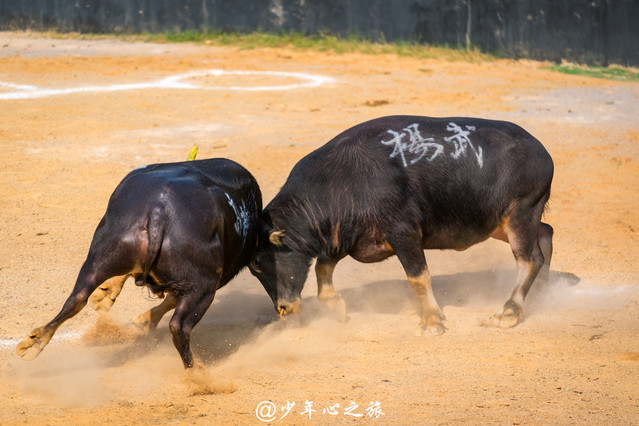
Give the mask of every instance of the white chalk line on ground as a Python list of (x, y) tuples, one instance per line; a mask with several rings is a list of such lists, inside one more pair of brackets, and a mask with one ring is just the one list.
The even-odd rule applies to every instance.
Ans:
[[(173, 76), (166, 77), (156, 81), (145, 83), (117, 84), (104, 86), (91, 86), (62, 89), (41, 88), (29, 85), (21, 85), (0, 81), (0, 86), (15, 90), (0, 94), (0, 100), (36, 99), (45, 97), (81, 93), (97, 93), (147, 89), (180, 89), (191, 90), (195, 89), (204, 90), (255, 91), (279, 91), (317, 87), (335, 80), (329, 77), (305, 73), (273, 71), (232, 71), (217, 69), (194, 71)], [(289, 78), (303, 81), (298, 83), (267, 86), (232, 86), (198, 85), (185, 80), (210, 76), (216, 77), (227, 76), (268, 76)]]
[[(74, 340), (78, 339), (84, 335), (80, 332), (65, 332), (63, 333), (58, 333), (53, 336), (52, 341), (55, 340), (57, 341), (62, 340)], [(0, 338), (0, 349), (12, 348), (16, 346), (23, 339), (5, 338)]]

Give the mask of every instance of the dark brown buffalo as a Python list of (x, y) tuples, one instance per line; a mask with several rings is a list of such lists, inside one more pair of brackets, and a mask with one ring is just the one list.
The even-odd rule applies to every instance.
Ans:
[(281, 315), (298, 312), (300, 305), (300, 297), (311, 263), (315, 258), (319, 299), (345, 315), (344, 302), (332, 285), (333, 268), (346, 255), (362, 262), (378, 262), (396, 254), (423, 306), (419, 332), (426, 328), (433, 334), (442, 334), (444, 316), (433, 295), (424, 249), (464, 249), (492, 237), (509, 242), (516, 260), (518, 272), (514, 290), (502, 309), (491, 319), (498, 325), (511, 328), (521, 320), (523, 300), (541, 270), (542, 279), (547, 278), (552, 249), (552, 227), (540, 221), (549, 197), (554, 166), (551, 157), (538, 140), (513, 123), (472, 118), (432, 118), (417, 116), (391, 116), (368, 121), (345, 131), (297, 163), (280, 191), (264, 210), (260, 244), (250, 266), (252, 273), (260, 279)]
[(17, 346), (17, 354), (26, 359), (34, 359), (48, 343), (61, 324), (81, 311), (92, 293), (91, 302), (98, 309), (110, 309), (127, 278), (133, 276), (137, 285), (147, 285), (153, 293), (165, 298), (161, 305), (140, 316), (136, 322), (145, 327), (154, 327), (168, 310), (175, 309), (169, 325), (174, 344), (182, 359), (185, 368), (193, 367), (194, 361), (190, 346), (190, 333), (211, 304), (218, 289), (226, 284), (249, 262), (257, 243), (262, 205), (261, 192), (255, 179), (245, 168), (228, 159), (210, 159), (206, 160), (151, 165), (134, 170), (124, 178), (112, 194), (105, 214), (95, 232), (86, 260), (81, 268), (74, 288), (58, 315), (46, 325), (35, 329)]

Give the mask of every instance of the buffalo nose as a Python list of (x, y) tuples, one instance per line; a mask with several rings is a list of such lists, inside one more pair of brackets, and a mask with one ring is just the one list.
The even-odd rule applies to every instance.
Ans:
[(275, 305), (278, 312), (284, 310), (284, 311), (289, 310), (290, 310), (291, 306), (291, 305), (290, 301), (282, 298), (280, 298), (276, 301)]
[(287, 311), (287, 306), (285, 305), (279, 305), (278, 310), (280, 317), (280, 319), (285, 319), (285, 318), (287, 314), (286, 309)]
[(294, 315), (300, 313), (300, 308), (301, 302), (299, 299), (292, 302), (285, 300), (280, 299), (276, 305), (278, 313), (282, 319), (289, 315)]

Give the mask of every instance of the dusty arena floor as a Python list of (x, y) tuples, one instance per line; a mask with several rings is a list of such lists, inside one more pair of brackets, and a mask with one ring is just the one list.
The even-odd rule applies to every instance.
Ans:
[[(543, 69), (538, 62), (499, 60), (472, 63), (378, 55), (320, 53), (280, 49), (243, 50), (217, 47), (51, 39), (15, 33), (0, 34), (0, 424), (259, 424), (262, 419), (277, 424), (639, 424), (639, 85), (558, 74)], [(556, 230), (549, 288), (533, 288), (525, 306), (525, 322), (510, 330), (482, 327), (480, 323), (500, 308), (514, 285), (515, 264), (508, 245), (491, 240), (463, 252), (427, 252), (435, 292), (447, 318), (447, 332), (440, 337), (413, 337), (418, 321), (411, 292), (397, 258), (369, 266), (346, 260), (337, 265), (335, 284), (345, 299), (351, 320), (346, 325), (318, 315), (314, 277), (309, 279), (303, 294), (305, 309), (300, 321), (279, 321), (262, 286), (246, 271), (220, 291), (192, 338), (194, 353), (210, 374), (202, 388), (187, 380), (164, 319), (154, 335), (135, 338), (126, 321), (158, 302), (130, 282), (106, 318), (88, 308), (62, 326), (42, 355), (28, 363), (14, 354), (17, 341), (58, 313), (71, 289), (112, 190), (130, 169), (150, 163), (180, 161), (196, 143), (201, 157), (229, 157), (253, 171), (268, 203), (299, 159), (345, 129), (368, 119), (391, 114), (482, 117), (515, 121), (543, 142), (555, 160), (553, 191), (545, 220)]]

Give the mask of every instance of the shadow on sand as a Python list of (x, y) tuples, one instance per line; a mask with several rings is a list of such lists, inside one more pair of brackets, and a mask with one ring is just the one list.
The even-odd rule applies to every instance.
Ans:
[[(196, 358), (207, 366), (226, 359), (242, 346), (254, 340), (268, 327), (272, 331), (293, 325), (303, 326), (322, 314), (315, 296), (303, 298), (304, 309), (300, 321), (280, 321), (268, 296), (235, 290), (224, 294), (208, 311), (204, 318), (193, 331), (191, 338), (192, 349)], [(432, 285), (435, 296), (441, 307), (494, 304), (500, 305), (506, 301), (513, 289), (516, 276), (514, 271), (492, 270), (494, 271), (465, 272), (448, 275), (434, 276)], [(369, 313), (396, 314), (411, 305), (418, 313), (420, 309), (419, 302), (405, 279), (369, 282), (353, 288), (337, 289), (345, 300), (348, 313)], [(173, 349), (168, 326), (169, 312), (163, 319), (156, 330), (148, 334), (138, 336), (131, 342), (114, 351), (105, 361), (106, 367), (117, 367), (161, 347), (165, 350)], [(526, 301), (528, 305), (550, 288), (557, 285), (574, 286), (581, 280), (572, 273), (551, 271), (549, 282), (544, 286), (534, 284)], [(175, 351), (176, 363), (180, 356)]]
[[(432, 280), (433, 293), (440, 307), (451, 306), (461, 307), (471, 304), (502, 304), (507, 300), (514, 288), (516, 277), (515, 271), (493, 270), (494, 271), (465, 272), (447, 275), (434, 276)], [(409, 303), (419, 310), (419, 303), (414, 292), (406, 280), (384, 280), (365, 284), (356, 288), (351, 288), (340, 292), (347, 305), (348, 312), (371, 312), (391, 314), (400, 312)], [(571, 273), (551, 271), (548, 283), (541, 285), (535, 282), (525, 302), (533, 301), (543, 292), (557, 284), (573, 286), (579, 283), (580, 278)]]

